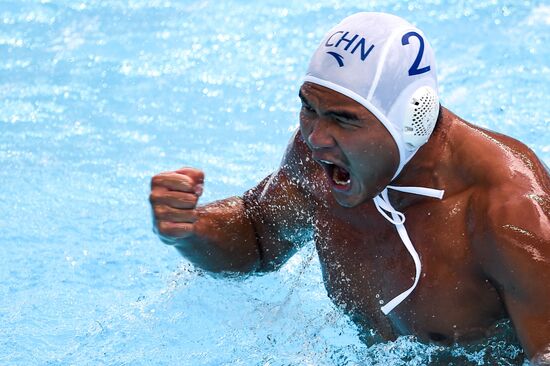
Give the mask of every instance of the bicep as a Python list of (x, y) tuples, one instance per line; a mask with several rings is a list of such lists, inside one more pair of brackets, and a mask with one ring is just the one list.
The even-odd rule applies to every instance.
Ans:
[(289, 259), (300, 247), (306, 240), (311, 232), (314, 202), (306, 187), (307, 176), (312, 172), (308, 171), (315, 168), (307, 158), (307, 152), (301, 144), (299, 134), (296, 134), (291, 141), (279, 169), (267, 177), (254, 188), (246, 192), (243, 198), (247, 212), (256, 232), (258, 246), (260, 252), (261, 270), (265, 271), (277, 269)]
[(517, 333), (519, 339), (528, 357), (531, 358), (543, 351), (550, 346), (550, 269), (547, 264), (545, 267), (535, 263), (529, 267), (524, 267), (517, 271), (511, 270), (510, 278), (502, 287), (502, 294), (505, 305), (511, 320)]
[(550, 345), (550, 225), (548, 214), (543, 207), (534, 202), (523, 199), (519, 199), (508, 203), (506, 209), (490, 212), (493, 256), (491, 262), (488, 266), (491, 277), (495, 278), (500, 288), (505, 305), (526, 353), (530, 358), (541, 352)]

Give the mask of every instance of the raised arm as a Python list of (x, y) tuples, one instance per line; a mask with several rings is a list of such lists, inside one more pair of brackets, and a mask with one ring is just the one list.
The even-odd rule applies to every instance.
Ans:
[(233, 197), (197, 207), (196, 203), (202, 191), (203, 173), (197, 169), (186, 168), (171, 172), (161, 173), (153, 177), (150, 199), (153, 211), (155, 231), (163, 242), (173, 246), (184, 256), (196, 265), (208, 271), (215, 272), (250, 273), (250, 272), (274, 270), (284, 263), (298, 248), (303, 231), (310, 225), (313, 203), (305, 187), (305, 175), (310, 166), (315, 168), (314, 164), (306, 159), (307, 150), (298, 133), (291, 140), (279, 169), (241, 197)]

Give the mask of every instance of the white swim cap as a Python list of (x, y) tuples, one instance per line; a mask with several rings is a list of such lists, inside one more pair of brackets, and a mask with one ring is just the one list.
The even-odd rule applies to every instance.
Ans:
[(304, 82), (312, 82), (334, 90), (351, 98), (364, 106), (380, 120), (392, 136), (398, 147), (400, 158), (399, 166), (392, 179), (400, 173), (403, 167), (429, 138), (435, 126), (439, 111), (435, 58), (432, 49), (421, 31), (400, 17), (384, 13), (362, 12), (348, 17), (327, 33), (311, 60)]

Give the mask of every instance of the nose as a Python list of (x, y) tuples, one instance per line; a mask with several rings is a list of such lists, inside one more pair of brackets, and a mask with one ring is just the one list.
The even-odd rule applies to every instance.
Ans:
[(313, 121), (311, 123), (311, 130), (307, 138), (308, 143), (312, 149), (320, 149), (332, 147), (336, 144), (331, 133), (330, 123), (327, 119), (322, 117), (318, 117)]

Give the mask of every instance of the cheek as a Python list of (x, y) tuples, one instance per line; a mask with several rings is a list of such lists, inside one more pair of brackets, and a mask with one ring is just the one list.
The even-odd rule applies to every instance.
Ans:
[(378, 177), (392, 174), (394, 167), (398, 167), (394, 162), (394, 155), (390, 147), (389, 149), (385, 144), (374, 142), (372, 143), (368, 143), (364, 145), (354, 153), (353, 152), (350, 156), (356, 163), (362, 173), (372, 177), (374, 176)]
[(380, 143), (373, 147), (373, 156), (372, 160), (373, 164), (373, 168), (375, 171), (377, 176), (382, 179), (386, 178), (391, 179), (396, 170), (398, 166), (398, 155), (394, 146), (386, 144)]
[(381, 150), (380, 155), (383, 156), (384, 164), (386, 168), (386, 174), (393, 176), (397, 169), (399, 164), (399, 153), (397, 147), (393, 139), (381, 146)]
[(306, 117), (304, 112), (300, 112), (299, 118), (300, 126), (300, 130), (303, 136), (307, 137), (308, 136), (310, 131), (311, 131), (311, 125), (310, 120)]

